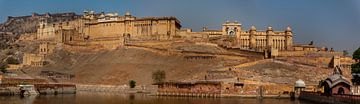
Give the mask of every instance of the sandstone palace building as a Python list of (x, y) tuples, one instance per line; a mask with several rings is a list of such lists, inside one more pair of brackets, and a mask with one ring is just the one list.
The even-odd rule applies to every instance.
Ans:
[(247, 50), (256, 50), (260, 51), (274, 49), (278, 51), (289, 50), (299, 49), (312, 48), (315, 47), (295, 46), (293, 44), (293, 34), (291, 28), (287, 27), (278, 32), (271, 27), (269, 27), (265, 30), (257, 30), (254, 25), (247, 30), (244, 29), (241, 24), (236, 21), (232, 22), (226, 21), (219, 30), (209, 30), (205, 27), (202, 31), (194, 32), (190, 29), (182, 28), (179, 20), (175, 17), (136, 17), (127, 12), (123, 15), (119, 15), (118, 13), (96, 13), (93, 11), (85, 11), (83, 15), (79, 18), (74, 20), (50, 23), (45, 20), (40, 23), (37, 31), (36, 38), (40, 40), (48, 41), (58, 43), (75, 46), (99, 46), (111, 49), (124, 45), (128, 40), (161, 40), (184, 39), (212, 42), (222, 46)]
[[(51, 14), (47, 13), (43, 15), (33, 15), (32, 17), (41, 19), (38, 24), (36, 33), (29, 35), (24, 35), (19, 38), (26, 40), (36, 40), (39, 44), (37, 53), (26, 53), (23, 58), (23, 64), (33, 66), (42, 66), (46, 64), (46, 56), (54, 52), (55, 49), (64, 49), (76, 52), (79, 50), (86, 50), (80, 52), (115, 49), (127, 45), (133, 45), (138, 42), (142, 43), (151, 42), (159, 42), (160, 45), (162, 41), (179, 41), (177, 40), (188, 41), (198, 43), (205, 43), (219, 46), (228, 49), (233, 49), (250, 52), (263, 53), (265, 58), (274, 57), (279, 55), (286, 56), (302, 55), (310, 51), (319, 51), (312, 43), (307, 45), (293, 45), (293, 33), (291, 28), (287, 27), (279, 30), (275, 30), (270, 26), (265, 30), (258, 30), (255, 26), (251, 26), (249, 29), (245, 29), (242, 25), (236, 21), (231, 22), (227, 21), (221, 25), (220, 29), (211, 30), (204, 27), (202, 31), (192, 31), (192, 29), (182, 28), (179, 20), (175, 17), (170, 16), (160, 17), (136, 17), (127, 12), (122, 15), (115, 13), (96, 13), (93, 11), (85, 11), (81, 16), (74, 13), (65, 13)], [(56, 18), (54, 17), (62, 18), (58, 21), (49, 21), (49, 18)]]
[(56, 42), (68, 44), (88, 45), (89, 44), (101, 44), (105, 47), (113, 48), (122, 43), (126, 38), (143, 39), (170, 39), (176, 35), (176, 32), (180, 30), (181, 26), (179, 21), (174, 17), (150, 17), (138, 18), (131, 15), (130, 12), (126, 12), (124, 16), (120, 16), (116, 13), (109, 13), (105, 14), (104, 12), (100, 13), (96, 13), (92, 11), (85, 11), (82, 18), (77, 19), (73, 21), (69, 21), (49, 24), (47, 21), (42, 21), (39, 26), (37, 33), (37, 39), (42, 40), (53, 40)]
[[(222, 25), (222, 29), (220, 30), (209, 30), (205, 27), (202, 32), (199, 32), (199, 34), (205, 34), (203, 35), (210, 37), (208, 38), (215, 37), (225, 37), (230, 38), (230, 41), (229, 41), (225, 41), (225, 45), (228, 42), (227, 45), (232, 47), (239, 48), (247, 50), (252, 49), (260, 49), (273, 48), (279, 50), (292, 50), (293, 43), (292, 38), (292, 31), (290, 27), (285, 28), (283, 31), (274, 31), (272, 27), (268, 27), (267, 30), (262, 31), (255, 28), (255, 26), (251, 26), (249, 30), (244, 30), (241, 24), (236, 21), (234, 22), (230, 22), (228, 21)], [(189, 32), (185, 32), (184, 35), (190, 34), (189, 33)], [(219, 42), (222, 43), (224, 42)]]
[(91, 39), (103, 38), (106, 37), (127, 36), (140, 38), (145, 37), (158, 36), (162, 38), (170, 38), (176, 35), (176, 31), (179, 31), (181, 27), (179, 20), (178, 20), (174, 17), (151, 17), (137, 18), (131, 15), (130, 12), (126, 12), (124, 16), (120, 16), (119, 17), (117, 13), (112, 13), (104, 14), (106, 13), (95, 14), (95, 13), (91, 11), (89, 12), (85, 12), (83, 20), (84, 22), (84, 29), (82, 32)]

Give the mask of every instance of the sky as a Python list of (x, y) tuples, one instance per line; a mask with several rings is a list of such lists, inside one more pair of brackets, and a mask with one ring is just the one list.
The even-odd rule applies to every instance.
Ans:
[(195, 31), (200, 31), (205, 26), (211, 29), (220, 29), (222, 24), (227, 20), (240, 22), (246, 31), (253, 25), (259, 30), (265, 30), (268, 26), (272, 26), (275, 31), (283, 31), (288, 25), (292, 28), (294, 35), (294, 44), (308, 44), (311, 40), (318, 46), (326, 46), (334, 49), (338, 51), (347, 50), (351, 52), (360, 47), (360, 0), (0, 0), (0, 22), (5, 22), (8, 16), (15, 16), (30, 15), (34, 12), (39, 13), (43, 13), (74, 12), (80, 14), (85, 10), (92, 10), (96, 12), (117, 12), (122, 15), (128, 10), (133, 15), (137, 17), (154, 16), (175, 16), (180, 20), (183, 28), (191, 28)]

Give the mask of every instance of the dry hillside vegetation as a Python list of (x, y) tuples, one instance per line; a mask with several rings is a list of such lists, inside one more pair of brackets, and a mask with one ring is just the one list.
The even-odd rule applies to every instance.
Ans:
[[(185, 56), (212, 56), (209, 54), (183, 53), (177, 52), (168, 52), (155, 50), (146, 48), (130, 47), (123, 47), (116, 50), (110, 51), (103, 51), (91, 54), (71, 53), (63, 51), (59, 51), (51, 56), (49, 59), (51, 64), (47, 65), (39, 70), (49, 70), (66, 73), (75, 74), (75, 79), (70, 81), (71, 82), (91, 84), (127, 84), (129, 80), (134, 80), (141, 84), (151, 84), (152, 82), (151, 76), (153, 71), (158, 70), (164, 70), (166, 73), (166, 80), (177, 80), (179, 81), (184, 80), (203, 79), (205, 75), (206, 71), (213, 70), (225, 67), (228, 65), (234, 65), (242, 63), (247, 60), (245, 57), (235, 56), (232, 57), (228, 56), (216, 56), (212, 59), (186, 59)], [(39, 71), (26, 70), (35, 73), (39, 73)]]

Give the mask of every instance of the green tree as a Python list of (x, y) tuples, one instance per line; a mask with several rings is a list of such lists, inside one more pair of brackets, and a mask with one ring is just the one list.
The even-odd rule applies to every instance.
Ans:
[(353, 59), (357, 62), (351, 65), (351, 72), (353, 76), (353, 77), (352, 81), (354, 85), (360, 85), (360, 46), (353, 54)]
[(351, 65), (351, 69), (352, 73), (360, 73), (360, 46), (353, 54), (353, 59), (357, 62)]
[(133, 80), (130, 80), (129, 83), (130, 88), (135, 88), (136, 84), (137, 83)]
[(360, 46), (353, 54), (353, 59), (355, 59), (358, 63), (360, 59)]
[(360, 63), (359, 62), (351, 65), (351, 69), (352, 73), (360, 73)]
[(155, 83), (159, 83), (164, 81), (166, 77), (165, 71), (161, 70), (157, 70), (152, 73), (152, 78)]
[(4, 73), (8, 72), (7, 71), (6, 66), (2, 66), (1, 68), (0, 66), (0, 71)]

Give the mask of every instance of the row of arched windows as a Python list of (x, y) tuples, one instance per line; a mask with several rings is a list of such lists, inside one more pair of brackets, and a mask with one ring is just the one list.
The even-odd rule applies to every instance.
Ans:
[[(286, 48), (286, 40), (282, 39), (273, 39), (272, 42), (272, 47), (279, 50), (285, 50)], [(255, 39), (255, 48), (263, 48), (267, 46), (268, 44), (268, 40), (266, 39)], [(239, 43), (242, 48), (245, 48), (250, 47), (250, 39), (240, 39), (240, 42)]]
[(286, 43), (285, 45), (285, 43), (286, 41), (282, 39), (274, 39), (273, 42), (273, 47), (279, 50), (284, 50), (285, 48)]
[(40, 48), (40, 52), (48, 52), (50, 50), (45, 48)]
[(256, 48), (262, 48), (267, 46), (267, 39), (256, 39)]

